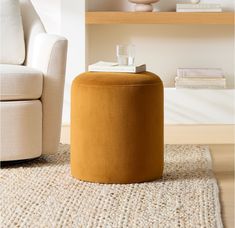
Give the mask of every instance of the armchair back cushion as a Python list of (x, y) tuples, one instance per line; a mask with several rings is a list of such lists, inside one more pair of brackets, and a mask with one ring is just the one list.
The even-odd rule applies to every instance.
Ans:
[(23, 64), (23, 63), (25, 59), (25, 50), (24, 35), (21, 15), (21, 11), (20, 7), (19, 0), (0, 0), (0, 63), (3, 64)]
[(24, 33), (24, 36), (26, 48), (26, 54), (25, 61), (24, 65), (31, 66), (32, 66), (32, 59), (33, 59), (36, 36), (41, 33), (45, 33), (46, 32), (44, 27), (39, 17), (32, 4), (30, 0), (20, 0), (21, 13), (22, 17)]

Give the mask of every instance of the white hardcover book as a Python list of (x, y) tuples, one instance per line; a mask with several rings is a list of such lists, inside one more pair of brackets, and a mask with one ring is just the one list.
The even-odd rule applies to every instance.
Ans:
[(182, 13), (185, 12), (193, 12), (197, 13), (198, 12), (199, 13), (200, 12), (204, 13), (202, 12), (209, 12), (207, 13), (212, 12), (210, 13), (217, 12), (222, 12), (222, 9), (178, 9), (175, 11), (180, 13), (181, 11)]
[(177, 77), (176, 76), (175, 81), (187, 83), (222, 83), (226, 81), (226, 79), (224, 78), (215, 78), (217, 77), (211, 78), (187, 78)]
[(221, 4), (213, 4), (207, 3), (209, 4), (198, 3), (200, 4), (177, 4), (176, 7), (176, 11), (179, 12), (222, 12)]
[(197, 4), (177, 4), (177, 8), (182, 9), (219, 9), (221, 8), (221, 4), (204, 4), (201, 3)]
[(178, 68), (177, 71), (177, 77), (188, 78), (224, 78), (224, 74), (222, 70), (223, 69), (217, 68)]
[(177, 82), (175, 84), (176, 89), (177, 88), (216, 88), (225, 89), (226, 87), (226, 85), (222, 84), (195, 84), (197, 85), (193, 84), (185, 84)]
[[(222, 9), (222, 11), (234, 11), (234, 0), (200, 0), (199, 4), (220, 4)], [(190, 0), (176, 0), (176, 3), (188, 4), (192, 4), (192, 1)], [(170, 1), (172, 0), (168, 0)]]
[(226, 79), (224, 78), (201, 79), (202, 78), (182, 78), (176, 77), (175, 80), (175, 86), (178, 87), (185, 87), (194, 88), (192, 87), (201, 88), (207, 88), (211, 87), (216, 88), (214, 87), (222, 88), (226, 88)]
[(176, 77), (175, 82), (181, 83), (186, 85), (189, 84), (193, 84), (197, 85), (204, 84), (214, 84), (225, 85), (226, 83), (226, 79), (200, 79), (202, 80), (194, 79), (187, 79), (189, 80), (181, 79), (177, 79)]
[(145, 64), (139, 65), (127, 65), (122, 66), (117, 64), (119, 63), (109, 62), (100, 61), (96, 63), (88, 66), (88, 71), (95, 72), (119, 72), (134, 73), (138, 73), (146, 71), (146, 66)]
[[(179, 4), (222, 4), (223, 1), (227, 1), (225, 0), (200, 0), (199, 3), (192, 3), (192, 1), (190, 0), (176, 0), (176, 3)], [(229, 1), (231, 0), (227, 0)]]
[(197, 84), (197, 86), (193, 85), (181, 85), (175, 84), (175, 88), (178, 89), (223, 89), (227, 88), (225, 86), (211, 85), (202, 85), (198, 86)]

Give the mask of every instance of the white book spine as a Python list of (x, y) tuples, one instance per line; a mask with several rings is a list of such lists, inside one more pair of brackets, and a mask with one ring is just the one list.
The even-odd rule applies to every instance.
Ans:
[(178, 68), (177, 71), (177, 77), (188, 78), (195, 78), (193, 77), (202, 78), (206, 78), (204, 77), (213, 78), (224, 78), (224, 74), (222, 70), (219, 68)]
[(221, 4), (178, 4), (175, 6), (179, 9), (213, 9), (217, 8), (219, 9), (221, 8)]
[(179, 12), (222, 12), (222, 9), (221, 4), (205, 3), (206, 4), (200, 3), (198, 4), (177, 4), (176, 7), (176, 11)]
[(181, 13), (186, 12), (199, 12), (197, 13), (202, 12), (222, 12), (222, 9), (218, 9), (214, 8), (216, 9), (177, 9), (176, 12), (183, 12)]
[(188, 82), (224, 82), (227, 80), (224, 78), (219, 78), (215, 77), (207, 78), (202, 78), (198, 77), (192, 78), (194, 77), (188, 78), (177, 77), (176, 76), (175, 81)]
[(88, 67), (88, 71), (95, 72), (118, 72), (123, 73), (121, 72), (134, 73), (139, 73), (145, 71), (146, 71), (146, 65), (138, 66), (101, 66), (93, 65), (89, 65)]
[(88, 71), (99, 72), (128, 72), (126, 71), (130, 72), (134, 72), (132, 73), (136, 72), (135, 69), (131, 68), (124, 68), (118, 67), (120, 68), (108, 67), (97, 67), (89, 66), (88, 69)]
[(224, 79), (187, 79), (177, 78), (176, 76), (175, 82), (175, 86), (177, 87), (200, 88), (226, 88), (226, 80)]
[(181, 89), (179, 88), (183, 88), (187, 89), (185, 88), (200, 89), (224, 89), (227, 87), (223, 86), (208, 85), (195, 86), (193, 85), (188, 86), (182, 85), (175, 85), (176, 90), (177, 88)]
[(200, 83), (194, 82), (189, 83), (185, 82), (176, 82), (176, 85), (192, 86), (201, 86), (205, 85), (210, 86), (226, 86), (226, 83), (224, 82), (212, 82), (214, 83), (208, 82), (198, 82)]

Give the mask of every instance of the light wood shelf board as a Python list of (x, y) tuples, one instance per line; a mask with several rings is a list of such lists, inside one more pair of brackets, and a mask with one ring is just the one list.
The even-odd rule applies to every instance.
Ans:
[(86, 12), (86, 24), (90, 25), (109, 24), (180, 24), (191, 25), (195, 24), (204, 25), (234, 25), (234, 12), (208, 13), (188, 13), (166, 12), (130, 12), (108, 11), (98, 11), (96, 12)]

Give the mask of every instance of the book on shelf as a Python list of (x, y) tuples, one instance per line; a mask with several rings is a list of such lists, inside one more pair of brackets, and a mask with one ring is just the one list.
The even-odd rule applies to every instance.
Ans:
[(178, 68), (177, 71), (177, 75), (175, 79), (175, 87), (178, 88), (213, 88), (217, 89), (222, 88), (220, 89), (226, 88), (226, 79), (222, 70), (223, 69), (217, 68)]
[(175, 86), (179, 88), (226, 88), (226, 79), (224, 78), (218, 78), (214, 79), (208, 78), (203, 79), (201, 78), (182, 78), (176, 77), (175, 80)]
[(118, 63), (112, 62), (108, 62), (100, 61), (88, 66), (88, 71), (95, 72), (119, 72), (134, 73), (138, 73), (146, 71), (146, 66), (145, 64), (139, 65), (118, 65)]
[(222, 12), (222, 9), (221, 4), (205, 3), (200, 3), (196, 4), (190, 3), (192, 4), (185, 3), (187, 4), (181, 3), (177, 4), (176, 5), (176, 12)]
[(195, 78), (193, 77), (200, 78), (207, 78), (205, 77), (212, 78), (219, 78), (224, 77), (224, 73), (223, 73), (222, 69), (218, 68), (178, 68), (177, 71), (177, 77), (188, 78)]

